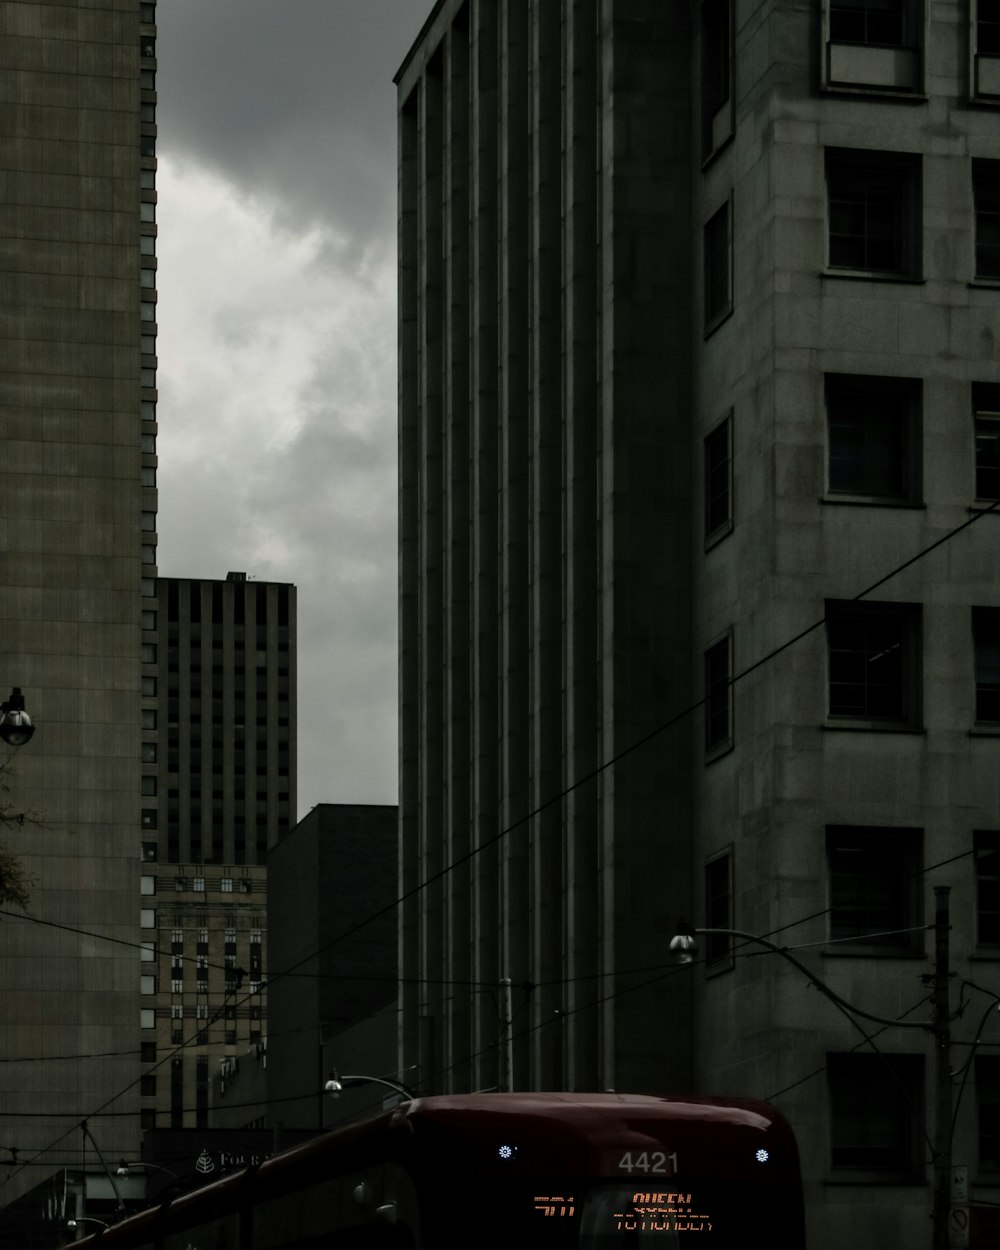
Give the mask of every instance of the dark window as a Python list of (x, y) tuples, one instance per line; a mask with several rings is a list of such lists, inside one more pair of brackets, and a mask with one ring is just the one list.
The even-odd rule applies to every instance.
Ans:
[(990, 831), (975, 831), (974, 838), (976, 882), (976, 942), (982, 946), (1000, 946), (1000, 832)]
[(826, 155), (830, 267), (889, 277), (919, 277), (919, 158), (908, 154), (840, 149), (828, 149)]
[(143, 1074), (140, 1078), (140, 1095), (146, 1097), (154, 1097), (156, 1094), (156, 1074)]
[(1000, 279), (1000, 161), (986, 160), (974, 160), (972, 164), (975, 217), (975, 273), (977, 278)]
[(977, 722), (1000, 723), (1000, 608), (973, 608), (973, 632), (975, 663), (975, 718)]
[[(712, 859), (705, 867), (705, 887), (706, 929), (733, 929), (732, 853), (727, 852)], [(714, 935), (708, 934), (706, 938), (706, 958), (708, 965), (732, 962), (732, 942), (729, 936), (718, 934)]]
[(869, 499), (899, 502), (916, 502), (920, 496), (919, 443), (920, 383), (914, 380), (846, 375), (827, 375), (826, 396), (828, 435), (828, 489), (831, 494), (845, 494)]
[(1000, 56), (1000, 0), (977, 0), (976, 9), (976, 51), (980, 54), (990, 56)]
[(705, 749), (709, 752), (716, 752), (732, 745), (731, 636), (727, 635), (705, 651), (704, 664), (706, 701), (705, 706)]
[(829, 715), (893, 727), (915, 727), (920, 719), (920, 608), (915, 605), (828, 601), (826, 615), (829, 685)]
[(976, 410), (974, 416), (975, 460), (975, 494), (977, 499), (992, 500), (1000, 498), (1000, 393), (992, 388), (976, 387), (974, 393)]
[(705, 439), (704, 450), (705, 531), (706, 539), (714, 538), (730, 531), (732, 527), (732, 417), (727, 417)]
[(730, 312), (732, 306), (731, 283), (731, 258), (730, 205), (727, 200), (704, 227), (704, 294), (706, 327), (711, 327)]
[(731, 95), (732, 56), (731, 43), (732, 35), (731, 0), (703, 0), (701, 8), (701, 64), (702, 140), (703, 154), (707, 156), (717, 149), (732, 132), (728, 116), (720, 125), (716, 119), (721, 110), (730, 103)]
[(884, 955), (888, 948), (918, 952), (923, 947), (923, 931), (921, 927), (921, 895), (918, 883), (921, 864), (921, 830), (907, 828), (829, 826), (826, 832), (829, 885), (830, 939), (837, 942), (854, 942), (876, 948)]
[(907, 18), (907, 0), (831, 0), (830, 11), (830, 32), (832, 40), (839, 42), (898, 47), (904, 46), (906, 40)]
[(1000, 1056), (986, 1055), (977, 1055), (975, 1061), (976, 1102), (977, 1108), (979, 1167), (983, 1169), (1000, 1170)]
[(877, 1055), (868, 1053), (832, 1054), (827, 1055), (827, 1068), (831, 1133), (831, 1162), (834, 1169), (912, 1175), (921, 1159), (919, 1148), (923, 1101), (923, 1056), (881, 1053)]

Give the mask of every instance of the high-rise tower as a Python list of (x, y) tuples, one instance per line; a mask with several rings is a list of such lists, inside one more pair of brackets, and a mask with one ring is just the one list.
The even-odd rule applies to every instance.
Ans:
[(145, 628), (152, 622), (156, 552), (155, 357), (155, 3), (133, 0), (51, 3), (15, 0), (0, 7), (4, 67), (0, 89), (0, 513), (0, 680), (21, 686), (38, 729), (32, 742), (15, 754), (3, 751), (4, 820), (0, 836), (33, 876), (30, 918), (5, 913), (0, 924), (0, 1119), (3, 1147), (16, 1147), (19, 1165), (5, 1171), (0, 1201), (5, 1203), (68, 1160), (81, 1160), (80, 1121), (100, 1110), (111, 1114), (90, 1120), (89, 1130), (106, 1156), (131, 1155), (138, 1148), (139, 996), (140, 701)]
[[(931, 1181), (951, 1202), (950, 1158), (970, 1246), (994, 1242), (1000, 1184), (1000, 1037), (994, 1024), (1000, 951), (1000, 360), (1000, 28), (995, 2), (907, 0), (439, 0), (399, 72), (400, 322), (401, 749), (403, 1066), (427, 1089), (587, 1087), (773, 1097), (801, 1142), (812, 1248), (930, 1245)], [(790, 960), (763, 945), (711, 934), (691, 967), (675, 967), (668, 947), (680, 913), (701, 927), (768, 936), (835, 993), (889, 1024), (839, 1010)], [(943, 888), (950, 888), (950, 952), (929, 933)]]
[(143, 1006), (155, 1020), (155, 1032), (144, 1036), (150, 1063), (142, 1083), (142, 1118), (146, 1127), (191, 1128), (208, 1126), (212, 1082), (264, 1045), (266, 1002), (262, 991), (266, 903), (265, 865), (268, 851), (291, 830), (296, 814), (296, 594), (294, 585), (249, 581), (244, 573), (230, 573), (225, 580), (160, 578), (157, 584), (154, 694), (144, 701), (143, 771), (143, 920), (158, 960), (150, 970)]

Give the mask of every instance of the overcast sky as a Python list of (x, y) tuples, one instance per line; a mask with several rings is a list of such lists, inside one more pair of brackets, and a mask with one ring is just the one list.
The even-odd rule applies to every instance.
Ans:
[(159, 569), (164, 576), (222, 578), (231, 570), (298, 585), (299, 815), (318, 802), (395, 803), (397, 799), (396, 621), (395, 94), (392, 78), (434, 4), (431, 0), (160, 0), (158, 7), (158, 275)]

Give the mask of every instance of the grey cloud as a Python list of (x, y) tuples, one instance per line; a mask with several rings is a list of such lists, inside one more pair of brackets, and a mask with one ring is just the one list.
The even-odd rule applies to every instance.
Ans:
[(392, 77), (432, 7), (431, 0), (166, 0), (158, 9), (158, 125), (162, 150), (187, 152), (219, 170), (249, 194), (273, 196), (293, 225), (316, 220), (335, 221), (350, 237), (365, 240), (391, 230), (395, 215), (394, 131), (395, 93)]

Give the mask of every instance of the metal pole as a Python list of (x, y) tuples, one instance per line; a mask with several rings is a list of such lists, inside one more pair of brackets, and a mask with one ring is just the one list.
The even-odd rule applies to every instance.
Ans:
[(952, 1161), (951, 1123), (953, 1111), (951, 1079), (949, 990), (950, 986), (949, 943), (950, 918), (949, 909), (950, 886), (935, 886), (935, 968), (933, 1001), (934, 1013), (933, 1032), (935, 1048), (935, 1096), (933, 1243), (934, 1250), (949, 1250), (948, 1221), (950, 1208)]
[(499, 1087), (502, 1092), (510, 1092), (513, 1088), (512, 1015), (512, 993), (511, 978), (503, 977), (500, 982), (501, 994), (500, 1023), (500, 1076)]

